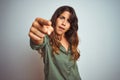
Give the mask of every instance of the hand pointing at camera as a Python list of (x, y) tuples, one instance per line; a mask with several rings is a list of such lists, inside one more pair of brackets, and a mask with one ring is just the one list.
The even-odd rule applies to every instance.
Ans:
[(52, 24), (51, 21), (43, 19), (44, 18), (36, 18), (31, 27), (29, 32), (29, 36), (34, 43), (37, 44), (42, 44), (43, 43), (43, 39), (46, 34), (48, 35), (52, 34), (50, 33), (53, 32), (53, 27), (50, 25)]

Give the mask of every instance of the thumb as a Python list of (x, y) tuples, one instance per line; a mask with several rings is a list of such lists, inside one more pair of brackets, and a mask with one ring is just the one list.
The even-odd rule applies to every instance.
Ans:
[(48, 29), (47, 34), (50, 35), (54, 30), (52, 26), (50, 26), (46, 29)]

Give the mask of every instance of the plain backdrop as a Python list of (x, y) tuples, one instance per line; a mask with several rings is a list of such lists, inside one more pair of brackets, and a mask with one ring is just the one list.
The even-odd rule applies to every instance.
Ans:
[(0, 0), (0, 80), (42, 80), (44, 79), (43, 62), (41, 56), (37, 52), (37, 51), (31, 49), (29, 45), (29, 40), (28, 33), (32, 23), (36, 17), (41, 17), (46, 19), (49, 20), (56, 9), (61, 6), (66, 5), (72, 6), (75, 10), (79, 20), (79, 32), (78, 30), (80, 42), (79, 47), (79, 48), (81, 52), (81, 56), (79, 60), (77, 61), (80, 74), (82, 78), (82, 80), (120, 80), (120, 27), (120, 0)]

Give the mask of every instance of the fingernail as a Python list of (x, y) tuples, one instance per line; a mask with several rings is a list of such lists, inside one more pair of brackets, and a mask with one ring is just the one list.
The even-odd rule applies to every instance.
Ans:
[(47, 34), (50, 35), (51, 33), (52, 32), (48, 31)]

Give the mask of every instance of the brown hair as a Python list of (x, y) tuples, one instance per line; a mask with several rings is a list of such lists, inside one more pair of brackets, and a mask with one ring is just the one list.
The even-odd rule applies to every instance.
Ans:
[[(65, 36), (67, 40), (70, 44), (71, 49), (72, 53), (72, 58), (73, 56), (74, 60), (77, 60), (78, 59), (80, 55), (77, 49), (78, 47), (78, 45), (79, 41), (77, 32), (78, 30), (78, 21), (75, 11), (72, 7), (68, 6), (62, 6), (58, 8), (53, 15), (51, 19), (52, 25), (55, 30), (56, 24), (56, 19), (65, 11), (66, 11), (70, 12), (71, 16), (70, 14), (70, 25), (71, 25), (69, 30), (65, 33)], [(56, 33), (55, 32), (54, 30), (50, 36), (50, 43), (52, 44), (53, 52), (53, 53), (57, 53), (57, 55), (59, 50), (60, 44), (59, 39)]]

